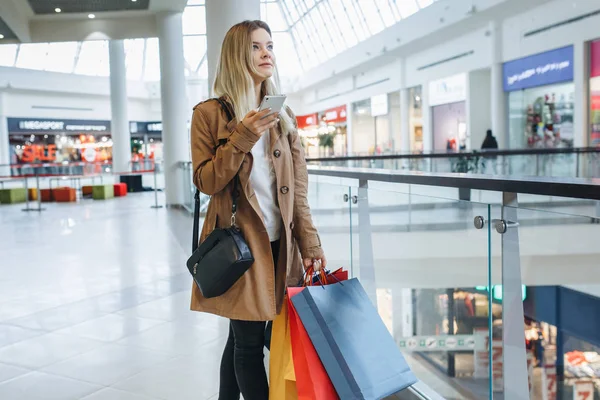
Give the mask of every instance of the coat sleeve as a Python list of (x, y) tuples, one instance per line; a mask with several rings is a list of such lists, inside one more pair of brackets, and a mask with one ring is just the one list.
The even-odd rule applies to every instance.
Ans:
[[(304, 151), (296, 128), (289, 133), (290, 147), (292, 155), (295, 181), (294, 194), (293, 227), (293, 234), (299, 246), (302, 258), (317, 258), (323, 255), (320, 238), (316, 228), (313, 223), (307, 196), (308, 192), (308, 174)], [(295, 116), (290, 112), (291, 115), (295, 122)]]
[[(245, 127), (242, 123), (238, 123), (235, 129), (224, 144), (217, 147), (215, 140), (216, 132), (211, 132), (211, 125), (205, 112), (198, 106), (194, 110), (191, 127), (192, 162), (194, 171), (193, 178), (194, 183), (199, 190), (209, 196), (222, 191), (234, 177), (239, 170), (246, 154), (250, 152), (255, 143), (259, 140), (260, 136), (256, 135)], [(218, 129), (215, 122), (212, 129)]]

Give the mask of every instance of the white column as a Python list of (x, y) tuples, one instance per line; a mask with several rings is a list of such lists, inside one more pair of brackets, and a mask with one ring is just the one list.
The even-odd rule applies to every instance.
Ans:
[(401, 134), (400, 151), (402, 153), (410, 153), (410, 96), (408, 88), (403, 88), (400, 92), (400, 105), (401, 113), (400, 111), (401, 119), (400, 130)]
[[(10, 164), (11, 160), (10, 159), (9, 136), (7, 120), (7, 103), (5, 97), (7, 96), (5, 92), (0, 92), (0, 165)], [(10, 169), (8, 166), (0, 167), (0, 175), (10, 175)]]
[(431, 108), (429, 105), (429, 82), (427, 82), (422, 85), (421, 97), (422, 99), (422, 118), (423, 152), (428, 153), (432, 152), (433, 148), (433, 134), (431, 116)]
[(586, 147), (589, 143), (589, 71), (590, 65), (588, 43), (579, 41), (574, 44), (574, 112), (573, 119), (574, 147)]
[(352, 104), (351, 102), (346, 104), (346, 109), (347, 127), (346, 131), (347, 137), (347, 155), (351, 155), (354, 151), (353, 140), (353, 128), (352, 124), (353, 118), (353, 111)]
[(509, 142), (508, 136), (506, 104), (506, 95), (503, 88), (502, 51), (503, 42), (501, 24), (491, 21), (489, 28), (491, 35), (491, 96), (490, 100), (491, 108), (491, 127), (493, 135), (497, 138), (499, 149), (508, 148)]
[(124, 46), (123, 40), (110, 40), (109, 45), (110, 74), (111, 112), (111, 132), (113, 143), (113, 172), (117, 173), (130, 171), (131, 152), (131, 142), (127, 106), (126, 70)]
[(207, 47), (208, 75), (209, 92), (212, 96), (216, 68), (220, 55), (222, 42), (228, 30), (234, 25), (245, 20), (256, 20), (260, 19), (260, 0), (246, 0), (242, 1), (236, 0), (206, 0)]
[(191, 177), (184, 177), (179, 166), (179, 161), (186, 161), (190, 159), (189, 137), (187, 125), (187, 121), (191, 116), (192, 110), (188, 108), (188, 102), (186, 94), (186, 88), (184, 62), (182, 26), (182, 14), (166, 12), (157, 15), (160, 55), (161, 85), (161, 96), (163, 131), (162, 130), (163, 142), (165, 187), (166, 203), (169, 206), (184, 204), (184, 179), (191, 179)]

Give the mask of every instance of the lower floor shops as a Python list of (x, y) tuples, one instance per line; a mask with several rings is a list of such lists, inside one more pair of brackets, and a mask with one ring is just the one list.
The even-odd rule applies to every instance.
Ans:
[[(412, 337), (417, 339), (411, 342), (410, 336), (402, 339), (401, 344), (431, 365), (448, 378), (453, 385), (474, 398), (488, 398), (488, 391), (491, 385), (495, 398), (503, 399), (503, 356), (502, 337), (503, 331), (501, 286), (495, 286), (491, 292), (492, 304), (488, 303), (490, 296), (485, 287), (454, 289), (430, 289), (412, 290)], [(592, 394), (588, 399), (600, 398), (600, 333), (597, 312), (600, 306), (600, 299), (568, 288), (555, 286), (523, 287), (524, 331), (528, 375), (531, 399), (548, 399), (579, 400), (577, 393), (587, 391)], [(461, 342), (473, 344), (471, 349), (460, 348)], [(490, 311), (491, 309), (492, 337), (490, 338)], [(490, 379), (490, 343), (492, 379)]]

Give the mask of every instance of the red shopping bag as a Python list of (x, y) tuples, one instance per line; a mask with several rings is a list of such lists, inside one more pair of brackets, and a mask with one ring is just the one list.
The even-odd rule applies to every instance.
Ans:
[[(288, 305), (290, 331), (293, 363), (296, 377), (296, 386), (298, 394), (298, 400), (338, 400), (339, 398), (331, 381), (328, 376), (304, 327), (290, 299), (302, 291), (305, 287), (290, 287), (287, 289), (288, 295), (287, 299)], [(317, 281), (322, 283), (329, 284), (348, 279), (348, 272), (341, 269), (329, 274), (320, 274)], [(309, 285), (313, 282), (310, 269), (308, 275), (311, 279), (305, 280), (305, 284)]]

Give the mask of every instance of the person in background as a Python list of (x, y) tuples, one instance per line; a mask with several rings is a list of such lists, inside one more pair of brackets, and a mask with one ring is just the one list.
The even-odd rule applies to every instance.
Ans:
[[(481, 146), (482, 152), (498, 150), (498, 144), (496, 139), (493, 135), (491, 129), (487, 129), (486, 136)], [(497, 156), (484, 156), (482, 161), (483, 173), (489, 173), (496, 174), (497, 162)], [(488, 172), (488, 165), (491, 168)]]
[(489, 150), (497, 150), (498, 148), (498, 144), (496, 139), (494, 135), (493, 137), (492, 130), (488, 129), (486, 133), (486, 136), (481, 146), (482, 151)]

